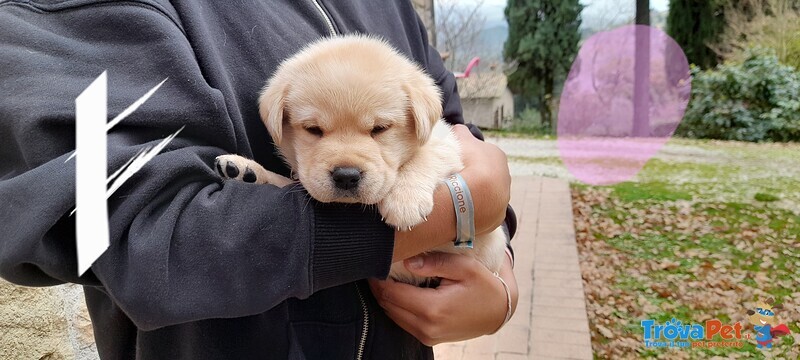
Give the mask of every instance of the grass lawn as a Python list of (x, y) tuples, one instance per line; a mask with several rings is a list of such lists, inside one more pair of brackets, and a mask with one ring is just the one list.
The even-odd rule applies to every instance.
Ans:
[[(775, 358), (796, 359), (800, 357), (800, 210), (800, 144), (783, 145), (673, 139), (633, 180), (611, 186), (588, 186), (573, 182), (573, 208), (595, 358), (711, 358)], [(745, 328), (742, 348), (671, 349), (644, 347), (641, 321), (650, 318), (661, 324), (674, 318), (687, 325), (717, 319), (729, 324), (740, 321)], [(793, 334), (776, 339), (772, 349), (762, 351), (755, 347), (755, 334), (745, 312), (754, 306), (756, 299), (773, 297), (786, 308), (776, 311), (777, 320), (788, 325)], [(553, 158), (509, 159), (513, 162), (543, 162), (543, 166), (552, 166)]]

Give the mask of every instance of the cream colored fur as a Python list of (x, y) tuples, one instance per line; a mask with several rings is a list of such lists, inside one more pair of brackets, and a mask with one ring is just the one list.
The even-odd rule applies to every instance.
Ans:
[[(311, 45), (283, 63), (269, 81), (259, 100), (260, 114), (282, 156), (312, 197), (321, 202), (338, 202), (377, 205), (386, 222), (400, 230), (406, 230), (423, 222), (433, 209), (433, 195), (437, 186), (445, 186), (443, 182), (446, 177), (462, 169), (459, 144), (449, 125), (442, 121), (441, 95), (433, 80), (416, 65), (383, 41), (367, 36), (350, 35), (321, 40)], [(434, 251), (473, 255), (492, 271), (497, 271), (505, 255), (506, 237), (500, 228), (477, 238), (472, 249), (458, 249), (451, 245), (442, 246)], [(235, 179), (241, 180), (246, 169), (251, 169), (257, 177), (256, 183), (284, 186), (293, 181), (266, 170), (254, 161), (235, 155), (222, 155), (217, 160), (224, 169), (229, 163), (237, 167), (239, 174)], [(356, 189), (344, 191), (336, 188), (330, 176), (336, 167), (355, 167), (361, 170), (361, 181)], [(420, 284), (426, 279), (412, 276), (401, 263), (393, 264), (390, 276), (404, 282)]]

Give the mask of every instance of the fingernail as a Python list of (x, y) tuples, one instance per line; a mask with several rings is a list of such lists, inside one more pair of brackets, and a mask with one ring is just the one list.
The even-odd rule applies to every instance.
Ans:
[(419, 256), (416, 256), (406, 260), (406, 266), (411, 269), (419, 269), (423, 267), (424, 263), (424, 262), (423, 258)]

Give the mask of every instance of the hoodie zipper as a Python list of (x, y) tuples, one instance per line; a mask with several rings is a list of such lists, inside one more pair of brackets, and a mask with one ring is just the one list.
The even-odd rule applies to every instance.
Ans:
[(359, 283), (356, 283), (356, 287), (362, 309), (363, 315), (363, 325), (356, 358), (357, 360), (361, 360), (363, 359), (366, 341), (369, 328), (369, 310), (365, 299), (360, 287)]
[(326, 24), (328, 28), (329, 32), (331, 36), (335, 36), (338, 34), (337, 33), (334, 27), (332, 19), (330, 18), (323, 8), (321, 4), (318, 0), (311, 0), (314, 5), (322, 17)]

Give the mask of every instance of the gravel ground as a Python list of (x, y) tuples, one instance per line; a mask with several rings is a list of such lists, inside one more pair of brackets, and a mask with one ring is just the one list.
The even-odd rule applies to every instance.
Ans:
[[(796, 159), (800, 159), (800, 144), (759, 144), (739, 142), (678, 139), (671, 139), (645, 166), (630, 182), (660, 182), (671, 185), (679, 185), (699, 198), (708, 201), (751, 203), (757, 193), (766, 193), (777, 196), (780, 200), (773, 205), (800, 213), (800, 167)], [(564, 179), (574, 183), (579, 183), (561, 162), (557, 140), (511, 137), (489, 135), (487, 141), (496, 144), (508, 154), (511, 173), (516, 176), (534, 175)]]
[[(505, 151), (509, 158), (512, 175), (534, 175), (554, 177), (575, 181), (574, 177), (570, 174), (560, 161), (560, 155), (556, 140), (494, 136), (487, 136), (486, 141), (495, 144)], [(674, 162), (713, 163), (723, 163), (731, 157), (725, 151), (709, 149), (709, 148), (686, 144), (687, 140), (669, 141), (659, 152), (655, 158), (665, 161)]]

